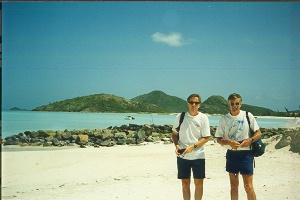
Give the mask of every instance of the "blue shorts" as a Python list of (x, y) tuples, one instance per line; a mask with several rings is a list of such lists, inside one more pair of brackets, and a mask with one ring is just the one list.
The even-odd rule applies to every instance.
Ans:
[(184, 159), (180, 157), (177, 157), (178, 178), (179, 179), (190, 179), (191, 177), (191, 170), (192, 168), (194, 180), (195, 179), (204, 179), (205, 177), (205, 159), (201, 159), (191, 160)]
[(253, 165), (254, 157), (251, 151), (249, 150), (244, 150), (238, 151), (232, 150), (228, 150), (226, 154), (226, 171), (230, 173), (238, 174), (239, 173), (245, 175), (253, 175)]

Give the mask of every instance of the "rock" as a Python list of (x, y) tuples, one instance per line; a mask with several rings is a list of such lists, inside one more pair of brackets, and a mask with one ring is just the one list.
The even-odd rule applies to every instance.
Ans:
[(102, 141), (100, 144), (100, 146), (108, 146), (110, 143), (110, 141), (106, 140), (107, 141)]
[(100, 146), (104, 146), (109, 147), (113, 146), (116, 144), (112, 141), (107, 140), (102, 142), (101, 142)]
[(168, 138), (164, 137), (166, 138), (161, 138), (162, 141), (170, 141), (172, 139)]
[[(120, 126), (120, 129), (123, 130), (123, 131), (128, 129), (128, 126), (127, 125), (124, 125)], [(113, 127), (116, 128), (118, 127)]]
[(75, 134), (71, 135), (70, 139), (73, 140), (75, 140), (76, 141), (78, 137), (78, 135), (73, 135)]
[(55, 136), (57, 133), (55, 131), (51, 130), (39, 130), (38, 133), (39, 133), (39, 137), (43, 137), (43, 138), (51, 136)]
[(127, 138), (127, 144), (136, 144), (136, 139), (131, 137)]
[(103, 132), (101, 136), (102, 138), (102, 140), (106, 140), (110, 139), (114, 137), (114, 133), (113, 135), (112, 130), (106, 129), (104, 130), (103, 131)]
[(134, 138), (137, 134), (137, 132), (135, 131), (129, 130), (127, 134), (126, 133), (127, 137), (128, 138)]
[(31, 143), (41, 144), (40, 145), (44, 143), (45, 143), (45, 139), (43, 138), (31, 138), (30, 144)]
[(102, 138), (102, 131), (95, 131), (93, 135), (94, 137), (98, 138)]
[(61, 138), (66, 140), (70, 138), (71, 137), (71, 133), (69, 132), (64, 131), (66, 132), (61, 132)]
[(7, 145), (17, 145), (18, 143), (10, 139), (6, 140), (4, 142), (5, 147)]
[(136, 144), (140, 144), (145, 142), (145, 138), (140, 138), (136, 140)]
[(29, 143), (30, 139), (30, 137), (28, 137), (23, 133), (19, 133), (18, 136), (20, 142), (23, 143)]
[(173, 142), (169, 141), (164, 141), (164, 144), (171, 144)]
[(157, 132), (152, 132), (152, 135), (150, 136), (155, 137), (161, 137), (161, 134)]
[(116, 143), (118, 145), (126, 145), (127, 143), (127, 139), (121, 138), (119, 138)]
[(141, 129), (139, 130), (137, 135), (139, 139), (144, 138), (146, 138), (146, 134), (145, 130)]
[(55, 137), (52, 141), (52, 145), (55, 146), (59, 146), (60, 145), (60, 141), (56, 138)]
[(275, 149), (280, 149), (290, 145), (291, 143), (291, 137), (289, 136), (283, 136), (279, 142), (275, 145)]
[(30, 136), (31, 138), (35, 138), (39, 136), (39, 133), (37, 132), (32, 131), (34, 132), (30, 132)]
[(298, 153), (300, 153), (300, 128), (296, 129), (295, 129), (291, 131), (290, 135), (292, 139), (291, 140), (291, 145), (290, 143), (291, 149), (289, 149), (293, 152)]
[(160, 137), (156, 137), (150, 136), (145, 140), (148, 142), (155, 142), (153, 143), (160, 141)]
[(125, 132), (118, 132), (114, 134), (115, 139), (116, 138), (118, 138), (122, 139), (127, 137)]
[(52, 142), (48, 142), (50, 141), (46, 142), (42, 145), (45, 147), (47, 147), (52, 146)]
[(148, 136), (150, 136), (152, 133), (153, 128), (149, 125), (145, 125), (142, 127), (142, 131), (143, 129), (145, 133), (145, 137)]
[(76, 143), (80, 145), (84, 145), (88, 143), (89, 139), (89, 136), (88, 135), (80, 134), (79, 134), (77, 138)]
[(101, 139), (96, 139), (94, 142), (95, 145), (99, 145), (104, 141)]

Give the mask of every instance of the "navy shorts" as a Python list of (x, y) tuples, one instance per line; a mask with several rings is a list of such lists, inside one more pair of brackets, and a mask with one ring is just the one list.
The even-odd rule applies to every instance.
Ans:
[(191, 160), (184, 159), (180, 157), (177, 157), (178, 178), (179, 179), (190, 179), (191, 177), (191, 170), (193, 171), (193, 175), (194, 179), (204, 179), (205, 177), (205, 159), (201, 159)]
[(232, 150), (228, 150), (226, 154), (226, 170), (227, 172), (236, 174), (239, 173), (245, 175), (253, 175), (253, 165), (254, 157), (251, 151), (245, 150), (238, 151)]

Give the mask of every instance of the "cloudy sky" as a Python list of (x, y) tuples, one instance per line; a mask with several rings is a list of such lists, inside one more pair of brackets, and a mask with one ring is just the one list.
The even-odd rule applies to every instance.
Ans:
[(229, 94), (234, 92), (242, 94), (243, 103), (269, 108), (273, 110), (285, 111), (285, 107), (292, 111), (300, 108), (300, 2), (293, 3), (257, 2), (111, 2), (3, 2), (2, 7), (2, 109), (9, 109), (13, 106), (28, 109), (54, 102), (81, 96), (104, 93), (117, 95), (128, 99), (157, 90), (185, 99), (190, 93), (199, 93), (204, 101), (212, 95), (220, 95), (227, 99)]

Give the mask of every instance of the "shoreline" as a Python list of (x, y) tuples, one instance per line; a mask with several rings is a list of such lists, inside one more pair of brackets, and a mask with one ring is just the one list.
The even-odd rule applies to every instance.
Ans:
[[(5, 148), (3, 147), (15, 145), (20, 146), (20, 150), (27, 150), (27, 147), (37, 147), (34, 149), (42, 148), (45, 150), (54, 146), (62, 149), (65, 148), (71, 148), (74, 146), (80, 146), (81, 148), (85, 148), (91, 146), (98, 148), (101, 147), (107, 147), (127, 145), (140, 145), (146, 142), (157, 143), (161, 141), (165, 143), (172, 143), (172, 125), (142, 125), (131, 124), (119, 126), (111, 127), (105, 129), (90, 129), (57, 131), (51, 130), (28, 131), (7, 137), (1, 141), (3, 149), (7, 151), (17, 150), (17, 148)], [(262, 139), (270, 138), (274, 136), (284, 135), (294, 129), (297, 132), (300, 128), (298, 119), (295, 124), (290, 123), (289, 128), (260, 128), (262, 135)], [(213, 140), (217, 128), (214, 126), (210, 126), (211, 140)]]
[[(165, 144), (161, 142), (156, 144), (150, 143), (138, 146), (124, 146), (93, 148), (77, 148), (63, 149), (59, 151), (19, 151), (2, 153), (2, 199), (57, 199), (61, 200), (90, 199), (107, 199), (134, 200), (181, 199), (181, 182), (177, 178), (176, 157), (173, 144)], [(288, 147), (277, 150), (273, 147), (278, 141), (274, 140), (268, 146), (264, 155), (255, 159), (254, 185), (258, 200), (268, 200), (272, 197), (294, 200), (298, 199), (297, 191), (300, 186), (299, 178), (300, 170), (300, 155), (289, 151)], [(204, 182), (204, 191), (203, 200), (218, 199), (230, 199), (230, 190), (228, 174), (225, 170), (225, 157), (226, 149), (212, 141), (205, 144), (206, 167), (206, 178)], [(241, 184), (239, 188), (240, 199), (246, 199), (246, 195)], [(269, 176), (269, 168), (277, 176)], [(191, 184), (191, 191), (195, 190), (193, 184)], [(218, 184), (218, 190), (214, 189)]]

